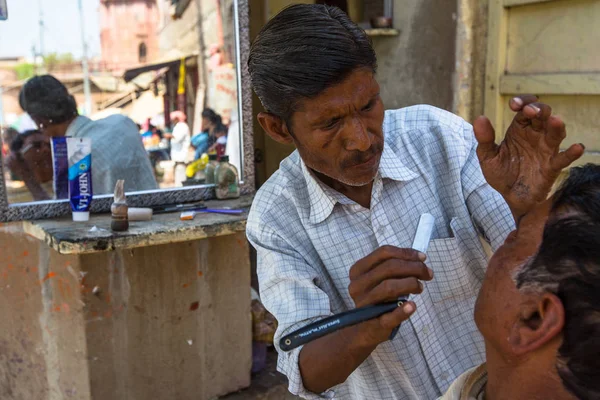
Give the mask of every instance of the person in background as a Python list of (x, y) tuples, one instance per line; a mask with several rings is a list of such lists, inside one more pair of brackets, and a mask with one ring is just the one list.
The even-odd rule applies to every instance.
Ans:
[(182, 111), (173, 111), (170, 115), (171, 121), (175, 124), (171, 133), (164, 135), (170, 139), (171, 151), (171, 160), (175, 162), (175, 182), (176, 186), (181, 186), (186, 179), (186, 165), (188, 161), (191, 142), (190, 131), (188, 124), (186, 123), (187, 117)]
[(188, 160), (188, 155), (191, 142), (190, 131), (188, 124), (186, 123), (187, 117), (182, 111), (173, 111), (170, 115), (171, 120), (174, 124), (174, 127), (172, 131), (167, 137), (170, 138), (171, 148), (171, 159), (177, 163), (185, 164)]
[(588, 165), (571, 169), (569, 176), (552, 198), (542, 203), (522, 218), (516, 231), (512, 232), (490, 260), (475, 308), (475, 322), (485, 341), (486, 363), (467, 371), (454, 382), (441, 400), (456, 400), (505, 399), (518, 400), (541, 399), (565, 400), (574, 398), (585, 400), (600, 399), (600, 275), (600, 165)]
[(156, 189), (157, 185), (148, 156), (143, 146), (136, 124), (126, 116), (113, 115), (95, 122), (84, 116), (78, 115), (76, 102), (63, 84), (51, 75), (44, 75), (31, 78), (20, 91), (19, 100), (21, 108), (29, 114), (41, 132), (49, 138), (66, 136), (80, 138), (90, 138), (92, 142), (92, 171), (94, 195), (112, 193), (117, 180), (124, 179), (126, 192)]
[(226, 126), (221, 124), (216, 127), (215, 128), (214, 132), (216, 140), (214, 144), (208, 149), (208, 153), (216, 153), (219, 160), (221, 156), (225, 155), (227, 143), (227, 138), (228, 130)]
[[(54, 198), (53, 178), (52, 152), (49, 138), (37, 130), (31, 130), (18, 135), (12, 141), (10, 147), (10, 152), (7, 157), (6, 163), (11, 172), (20, 180), (24, 182), (29, 191), (28, 195), (23, 194), (19, 195), (19, 199), (14, 198), (14, 202), (20, 202), (46, 200)], [(14, 194), (16, 198), (16, 191)]]
[(191, 139), (192, 145), (195, 149), (195, 160), (199, 159), (204, 153), (208, 153), (209, 149), (213, 146), (216, 140), (215, 129), (223, 124), (221, 118), (214, 110), (208, 108), (203, 110), (202, 115), (202, 122), (201, 133), (197, 134)]
[(139, 127), (140, 134), (144, 143), (150, 139), (151, 139), (153, 135), (152, 128), (153, 128), (150, 122), (150, 118), (146, 118), (148, 119)]

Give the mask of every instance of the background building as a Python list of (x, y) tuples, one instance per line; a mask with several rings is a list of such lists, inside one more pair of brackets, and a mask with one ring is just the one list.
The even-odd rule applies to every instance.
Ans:
[(100, 35), (102, 54), (102, 59), (107, 69), (118, 74), (129, 68), (155, 60), (158, 56), (158, 40), (159, 12), (156, 0), (101, 0), (99, 12), (100, 24)]

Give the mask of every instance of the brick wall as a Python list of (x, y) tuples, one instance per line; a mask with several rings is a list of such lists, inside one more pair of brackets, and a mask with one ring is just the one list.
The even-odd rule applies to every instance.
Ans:
[[(118, 73), (119, 72), (144, 62), (149, 62), (158, 58), (158, 47), (157, 28), (159, 24), (159, 15), (155, 1), (149, 0), (132, 0), (127, 2), (117, 1), (104, 1), (100, 6), (100, 17), (102, 57), (108, 68)], [(143, 42), (146, 47), (146, 59), (140, 59), (139, 54), (140, 46)]]

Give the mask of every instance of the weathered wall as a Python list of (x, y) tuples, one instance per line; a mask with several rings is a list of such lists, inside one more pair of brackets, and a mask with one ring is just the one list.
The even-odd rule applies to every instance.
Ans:
[(456, 68), (453, 85), (454, 89), (454, 100), (453, 111), (470, 122), (484, 112), (485, 75), (487, 44), (487, 24), (488, 2), (477, 0), (458, 0), (458, 11), (456, 41)]
[(0, 399), (22, 400), (97, 399), (184, 399), (205, 400), (249, 386), (251, 361), (250, 268), (248, 258), (248, 245), (243, 232), (226, 236), (188, 242), (78, 256), (60, 255), (45, 244), (24, 234), (19, 223), (0, 225), (0, 381)]
[(452, 81), (455, 65), (456, 1), (442, 0), (395, 0), (394, 5), (394, 27), (401, 31), (400, 35), (395, 37), (373, 37), (373, 43), (378, 57), (379, 65), (378, 80), (382, 88), (382, 98), (387, 109), (393, 109), (416, 104), (429, 104), (451, 111), (453, 103), (453, 88)]
[[(161, 58), (175, 58), (199, 52), (201, 48), (200, 42), (199, 9), (198, 1), (192, 1), (179, 20), (171, 20), (163, 14), (160, 18), (166, 22), (159, 32), (159, 50)], [(168, 10), (160, 9), (166, 12)]]

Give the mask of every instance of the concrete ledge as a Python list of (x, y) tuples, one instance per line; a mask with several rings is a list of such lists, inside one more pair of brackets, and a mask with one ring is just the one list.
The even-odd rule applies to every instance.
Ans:
[(69, 218), (23, 222), (23, 230), (28, 234), (42, 241), (60, 254), (88, 254), (121, 249), (126, 249), (182, 242), (226, 235), (245, 231), (247, 215), (253, 196), (244, 196), (238, 199), (219, 201), (206, 201), (207, 207), (227, 207), (246, 210), (242, 215), (201, 214), (191, 221), (181, 221), (179, 212), (155, 215), (152, 221), (136, 222), (131, 222), (128, 232), (111, 232), (110, 227), (111, 218), (109, 214), (93, 215), (87, 223), (75, 223)]

